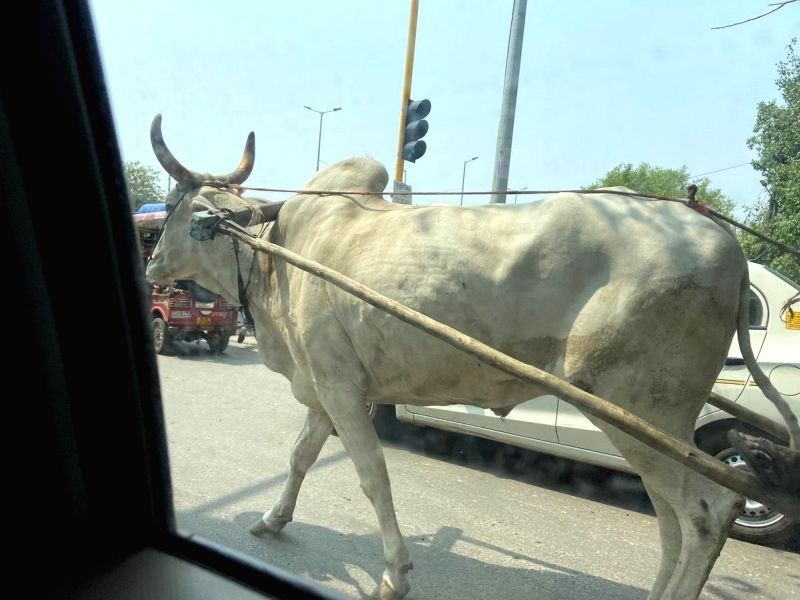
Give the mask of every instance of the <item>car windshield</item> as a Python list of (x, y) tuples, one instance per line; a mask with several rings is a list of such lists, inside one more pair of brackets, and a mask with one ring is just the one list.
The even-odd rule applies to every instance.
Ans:
[[(799, 3), (617, 1), (613, 2), (364, 0), (235, 3), (90, 0), (135, 225), (168, 220), (160, 237), (150, 228), (140, 239), (152, 292), (146, 317), (157, 355), (177, 532), (206, 540), (350, 598), (603, 598), (788, 597), (797, 593), (799, 549), (795, 522), (768, 502), (739, 496), (607, 422), (580, 401), (601, 398), (608, 412), (632, 414), (682, 443), (683, 455), (746, 472), (746, 458), (726, 434), (732, 429), (781, 442), (705, 401), (714, 395), (775, 420), (784, 420), (748, 368), (757, 363), (795, 413), (800, 401), (800, 320), (769, 321), (787, 294), (760, 286), (751, 298), (749, 351), (734, 336), (743, 253), (797, 290), (800, 268), (793, 256), (738, 230), (735, 239), (708, 217), (709, 207), (794, 249), (800, 245)], [(244, 226), (210, 229), (208, 213), (253, 215)], [(405, 307), (435, 321), (433, 335), (418, 330)], [(362, 285), (386, 298), (355, 298)]]

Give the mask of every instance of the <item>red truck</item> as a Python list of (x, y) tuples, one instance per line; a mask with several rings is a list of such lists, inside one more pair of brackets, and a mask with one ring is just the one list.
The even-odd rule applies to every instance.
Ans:
[[(163, 354), (177, 341), (197, 341), (205, 339), (213, 353), (221, 353), (227, 348), (230, 336), (238, 330), (239, 307), (190, 280), (179, 280), (172, 282), (163, 282), (150, 284), (150, 311), (156, 353)], [(150, 204), (142, 206), (132, 217), (137, 232), (143, 260), (146, 264), (166, 216), (164, 204)]]

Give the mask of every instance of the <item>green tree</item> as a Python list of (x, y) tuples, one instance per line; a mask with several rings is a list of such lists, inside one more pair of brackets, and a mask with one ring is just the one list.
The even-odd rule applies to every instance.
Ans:
[(159, 173), (151, 167), (145, 166), (137, 161), (124, 163), (129, 198), (132, 211), (135, 212), (141, 205), (146, 203), (163, 202), (164, 194), (158, 184)]
[[(797, 39), (793, 39), (787, 47), (787, 60), (778, 63), (778, 78), (776, 83), (782, 95), (784, 106), (779, 105), (776, 101), (762, 102), (758, 105), (754, 134), (747, 142), (748, 147), (758, 152), (758, 158), (753, 161), (753, 167), (761, 172), (768, 196), (752, 208), (748, 216), (748, 224), (755, 230), (793, 248), (800, 248), (800, 57), (796, 52)], [(800, 281), (800, 262), (796, 257), (750, 235), (744, 233), (741, 238), (743, 247), (748, 257), (776, 269), (796, 281)]]
[(710, 181), (706, 178), (698, 178), (692, 179), (688, 168), (684, 166), (678, 169), (672, 169), (652, 166), (646, 163), (642, 163), (635, 167), (631, 163), (619, 165), (610, 170), (604, 177), (589, 186), (591, 188), (617, 186), (623, 186), (644, 194), (659, 195), (686, 199), (688, 186), (693, 183), (698, 186), (697, 200), (708, 205), (719, 213), (729, 216), (733, 208), (733, 201), (722, 193), (719, 189), (710, 187)]

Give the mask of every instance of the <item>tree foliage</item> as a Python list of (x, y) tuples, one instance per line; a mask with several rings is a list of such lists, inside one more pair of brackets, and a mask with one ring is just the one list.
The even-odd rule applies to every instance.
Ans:
[[(795, 249), (800, 248), (800, 58), (796, 51), (797, 39), (793, 39), (787, 47), (787, 60), (778, 63), (778, 78), (776, 82), (783, 99), (783, 106), (774, 100), (758, 104), (754, 135), (747, 141), (748, 147), (758, 152), (758, 158), (753, 161), (753, 167), (761, 172), (768, 196), (751, 209), (748, 220), (749, 227)], [(800, 282), (800, 262), (797, 258), (745, 233), (741, 239), (747, 256), (771, 267)]]
[(617, 186), (623, 186), (644, 194), (660, 195), (681, 198), (686, 198), (688, 186), (693, 183), (698, 186), (697, 200), (710, 206), (721, 214), (730, 215), (733, 207), (733, 201), (719, 190), (710, 186), (710, 181), (706, 178), (698, 178), (692, 179), (688, 168), (684, 166), (678, 169), (672, 169), (653, 166), (646, 163), (642, 163), (635, 167), (631, 163), (617, 165), (602, 178), (589, 186), (591, 188)]
[(148, 203), (163, 202), (164, 194), (158, 183), (159, 173), (151, 167), (145, 166), (137, 161), (124, 163), (129, 198), (132, 211), (133, 213), (143, 204)]

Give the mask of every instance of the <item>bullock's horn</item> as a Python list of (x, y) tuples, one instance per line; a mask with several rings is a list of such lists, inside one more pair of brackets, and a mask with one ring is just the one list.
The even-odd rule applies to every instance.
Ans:
[(255, 137), (253, 132), (250, 132), (247, 139), (243, 156), (238, 166), (233, 172), (228, 175), (216, 178), (226, 183), (235, 184), (241, 184), (248, 178), (252, 171), (254, 165), (255, 151)]
[(157, 114), (152, 122), (150, 132), (151, 144), (157, 159), (170, 176), (178, 182), (186, 187), (196, 187), (202, 179), (200, 175), (191, 171), (180, 164), (167, 147), (163, 139), (161, 131), (161, 115)]

